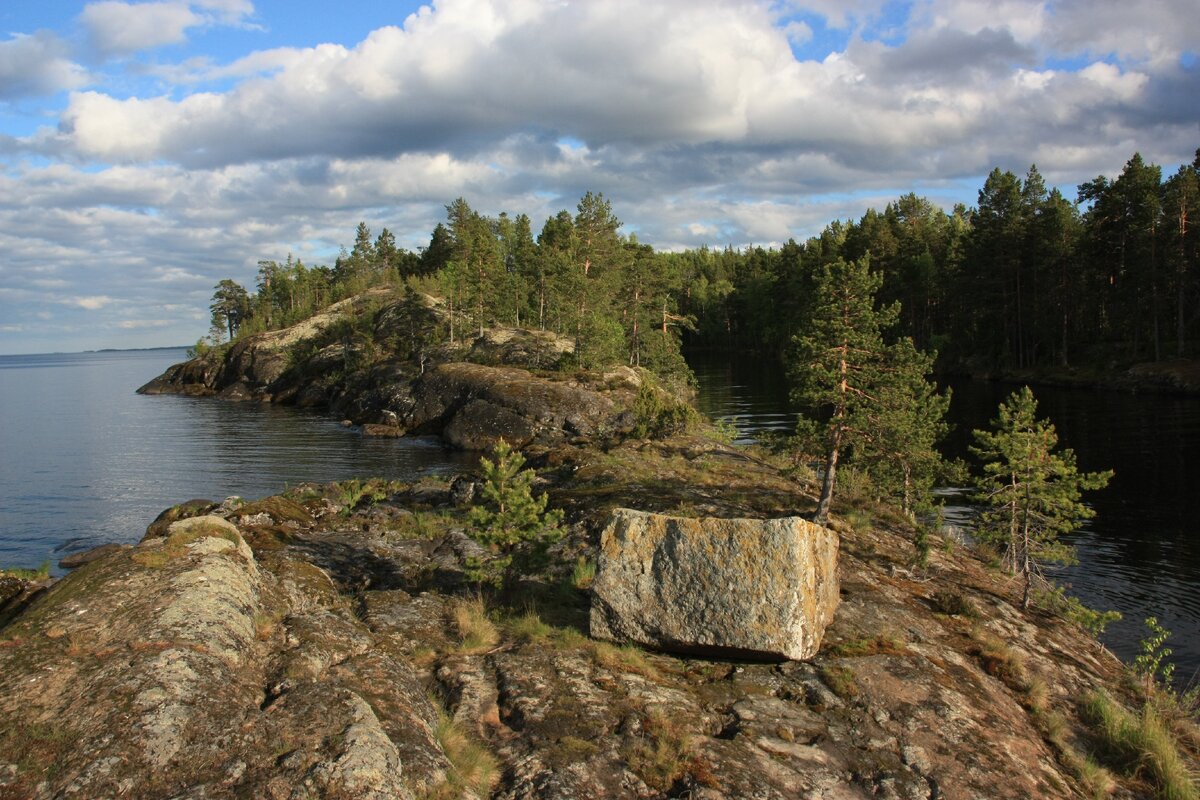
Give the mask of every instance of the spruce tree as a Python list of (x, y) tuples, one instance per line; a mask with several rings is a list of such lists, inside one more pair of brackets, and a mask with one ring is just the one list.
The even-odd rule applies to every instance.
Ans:
[(1037, 402), (1027, 385), (1003, 402), (990, 431), (974, 430), (975, 444), (970, 450), (983, 463), (983, 475), (977, 478), (975, 501), (987, 506), (980, 518), (978, 533), (981, 540), (1001, 546), (1010, 574), (1019, 574), (1023, 582), (1022, 608), (1028, 608), (1032, 585), (1040, 576), (1043, 563), (1074, 563), (1074, 551), (1060, 538), (1078, 529), (1095, 512), (1080, 501), (1081, 491), (1104, 488), (1113, 475), (1112, 471), (1079, 473), (1074, 452), (1068, 448), (1055, 452), (1059, 440), (1053, 424), (1036, 416)]

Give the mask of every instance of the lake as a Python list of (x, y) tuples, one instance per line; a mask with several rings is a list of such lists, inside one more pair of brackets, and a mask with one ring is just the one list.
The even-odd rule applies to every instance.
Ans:
[(184, 349), (0, 357), (0, 566), (35, 566), (48, 559), (53, 565), (65, 554), (109, 542), (136, 543), (160, 510), (197, 496), (219, 500), (231, 495), (253, 498), (274, 494), (293, 484), (375, 476), (412, 481), (421, 476), (461, 472), (476, 466), (479, 456), (445, 449), (437, 439), (367, 439), (324, 414), (257, 403), (237, 403), (201, 398), (136, 395), (135, 389), (186, 357)]
[[(1061, 445), (1075, 450), (1082, 471), (1116, 470), (1108, 488), (1084, 496), (1098, 514), (1069, 540), (1077, 549), (1080, 564), (1056, 570), (1054, 576), (1092, 608), (1119, 610), (1125, 618), (1110, 625), (1102, 640), (1127, 663), (1138, 654), (1138, 644), (1145, 635), (1144, 618), (1154, 615), (1173, 635), (1169, 642), (1182, 686), (1200, 679), (1200, 525), (1190, 499), (1200, 488), (1200, 398), (1180, 396), (1034, 386), (1040, 414), (1055, 424)], [(687, 354), (700, 385), (698, 407), (709, 417), (734, 422), (741, 441), (751, 441), (765, 432), (790, 430), (796, 416), (789, 408), (786, 382), (777, 361), (699, 353)], [(996, 414), (999, 403), (1020, 385), (964, 380), (952, 382), (954, 392), (949, 417), (955, 427), (945, 446), (948, 455), (966, 458), (972, 429), (987, 427)], [(949, 491), (947, 517), (969, 526), (971, 511), (960, 492)]]

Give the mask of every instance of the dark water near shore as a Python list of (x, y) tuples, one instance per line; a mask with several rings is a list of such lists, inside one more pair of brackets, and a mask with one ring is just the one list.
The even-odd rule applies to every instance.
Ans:
[[(1114, 469), (1116, 474), (1107, 489), (1087, 494), (1097, 516), (1071, 537), (1081, 563), (1058, 571), (1055, 577), (1092, 608), (1119, 610), (1125, 619), (1110, 625), (1102, 640), (1127, 662), (1137, 655), (1146, 617), (1154, 616), (1174, 634), (1168, 643), (1174, 650), (1177, 678), (1183, 684), (1200, 680), (1200, 519), (1193, 503), (1200, 491), (1200, 398), (1034, 386), (1040, 415), (1055, 423), (1061, 445), (1074, 449), (1082, 470)], [(733, 421), (744, 440), (752, 440), (763, 432), (789, 429), (795, 418), (788, 408), (786, 382), (778, 365), (772, 361), (690, 353), (688, 359), (700, 382), (699, 406), (708, 416)], [(945, 445), (949, 454), (966, 458), (972, 429), (986, 427), (996, 415), (997, 405), (1019, 386), (995, 382), (955, 381), (950, 417), (956, 428)], [(948, 519), (969, 526), (971, 512), (960, 494), (948, 494)]]
[(148, 524), (162, 509), (191, 498), (262, 497), (306, 481), (321, 482), (375, 476), (414, 481), (418, 476), (462, 471), (477, 464), (478, 456), (444, 449), (437, 439), (367, 439), (324, 414), (258, 404), (168, 396), (137, 396), (134, 389), (186, 357), (183, 349), (24, 356), (0, 356), (0, 566), (31, 566), (106, 542), (138, 542)]

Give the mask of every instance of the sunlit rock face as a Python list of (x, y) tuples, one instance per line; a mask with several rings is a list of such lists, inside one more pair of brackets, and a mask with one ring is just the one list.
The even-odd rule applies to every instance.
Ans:
[(825, 627), (831, 622), (839, 600), (837, 565), (839, 539), (834, 532), (798, 517), (764, 520), (672, 517), (618, 508), (602, 534), (600, 557), (590, 616), (591, 634), (597, 638), (632, 642), (667, 651), (697, 654), (804, 660), (818, 652)]

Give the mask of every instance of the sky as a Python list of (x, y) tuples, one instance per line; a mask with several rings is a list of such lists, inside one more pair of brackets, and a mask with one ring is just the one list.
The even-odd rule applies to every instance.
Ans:
[(306, 0), (186, 0), (89, 2), (0, 0), (0, 354), (191, 344), (207, 333), (213, 285), (228, 276), (251, 288), (261, 259), (330, 265), (363, 220), (375, 234), (386, 225), (409, 250), (423, 247), (449, 202), (461, 196), (482, 214), (528, 213), (535, 227), (591, 190), (608, 197), (626, 232), (660, 249), (777, 243), (812, 236), (832, 219), (855, 219), (911, 190), (945, 207), (974, 204), (985, 175), (997, 166), (1023, 175), (1032, 163), (1072, 200), (1077, 184), (1101, 174), (1115, 177), (1134, 151), (1172, 173), (1200, 148), (1200, 15), (1195, 0), (762, 0), (442, 0), (431, 5), (383, 0), (333, 4)]

